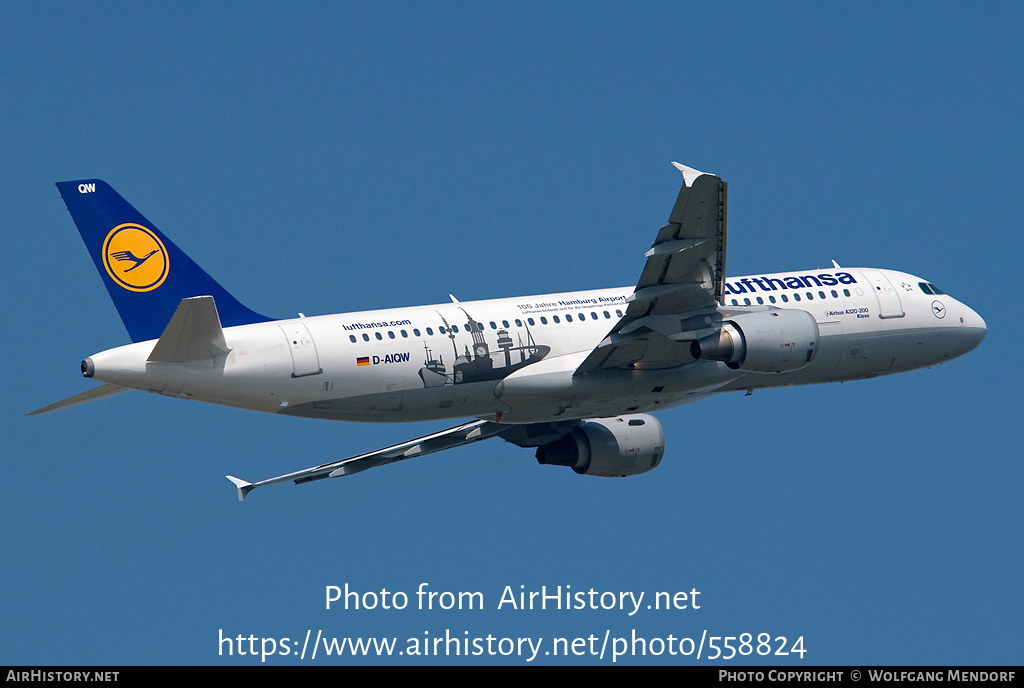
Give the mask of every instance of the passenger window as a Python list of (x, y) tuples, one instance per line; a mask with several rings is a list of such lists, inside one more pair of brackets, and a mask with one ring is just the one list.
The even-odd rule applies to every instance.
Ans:
[(850, 297), (851, 295), (850, 291), (848, 289), (844, 289), (843, 292), (846, 297)]
[(554, 323), (560, 323), (559, 316), (555, 315), (557, 316), (553, 316), (553, 319)]
[(751, 302), (749, 298), (746, 298), (744, 299), (745, 305), (751, 305)]
[(598, 316), (596, 312), (591, 312), (591, 319), (596, 320), (598, 319)]
[(623, 314), (621, 310), (617, 308), (615, 312), (617, 317), (623, 317)]
[(363, 333), (362, 337), (364, 341), (369, 341), (369, 335), (365, 333)]
[(836, 290), (832, 290), (831, 293), (832, 297), (834, 298), (838, 298), (838, 294)]
[(393, 331), (388, 331), (388, 335), (390, 339), (395, 339), (395, 335)]
[(356, 336), (354, 335), (350, 335), (350, 341), (354, 344), (357, 340)]
[(496, 322), (492, 321), (489, 324), (492, 330), (496, 330), (497, 328)]
[(522, 325), (522, 321), (519, 319), (515, 319), (515, 321), (514, 321), (517, 327), (521, 327)]
[(534, 319), (532, 318), (528, 318), (527, 321), (530, 326), (534, 326), (535, 324)]
[(383, 338), (380, 332), (375, 332), (375, 336), (377, 340), (382, 340)]
[(431, 327), (427, 327), (426, 330), (426, 332), (428, 336), (432, 336), (433, 334), (432, 328)]
[(813, 295), (811, 292), (807, 292), (806, 297), (809, 301), (813, 300)]
[(770, 303), (776, 303), (776, 300), (774, 296), (772, 294), (769, 298)]
[(414, 328), (413, 332), (415, 337), (420, 337), (420, 331), (417, 329), (419, 328)]
[(786, 294), (782, 294), (784, 295), (781, 295), (781, 298), (784, 303), (788, 303), (788, 297)]
[(756, 299), (758, 304), (764, 305), (762, 304), (764, 303), (762, 297), (757, 297)]
[(572, 322), (573, 320), (572, 315), (570, 314), (566, 314), (565, 319), (566, 317), (566, 322)]
[(607, 311), (603, 311), (603, 314), (606, 319), (610, 319), (610, 313)]
[(826, 297), (824, 292), (820, 290), (818, 294), (820, 299), (825, 299)]
[(795, 293), (794, 296), (794, 300), (798, 302), (801, 300), (799, 294)]
[(541, 324), (547, 324), (547, 318), (542, 316), (540, 319)]

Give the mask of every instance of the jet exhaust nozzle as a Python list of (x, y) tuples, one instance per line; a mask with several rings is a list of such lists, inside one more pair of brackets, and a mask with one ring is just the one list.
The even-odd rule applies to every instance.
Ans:
[(735, 365), (743, 362), (745, 350), (742, 334), (727, 322), (720, 330), (709, 336), (691, 343), (691, 355), (696, 359), (713, 360)]

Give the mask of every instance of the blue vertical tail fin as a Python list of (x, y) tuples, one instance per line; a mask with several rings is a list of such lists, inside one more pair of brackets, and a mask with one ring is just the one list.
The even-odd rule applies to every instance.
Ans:
[(105, 182), (96, 179), (58, 182), (57, 187), (80, 233), (104, 283), (133, 342), (159, 338), (182, 299), (199, 296), (213, 296), (223, 327), (273, 320), (248, 309), (230, 294)]

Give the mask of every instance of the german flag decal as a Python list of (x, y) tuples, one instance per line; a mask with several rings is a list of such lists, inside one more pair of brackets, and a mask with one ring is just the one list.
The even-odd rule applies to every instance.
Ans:
[(370, 361), (369, 357), (358, 357), (357, 360), (357, 366), (366, 366), (370, 365)]

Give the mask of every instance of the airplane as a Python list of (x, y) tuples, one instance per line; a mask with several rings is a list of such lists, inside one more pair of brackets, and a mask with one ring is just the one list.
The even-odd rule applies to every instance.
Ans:
[(664, 430), (651, 412), (697, 401), (718, 393), (869, 378), (939, 364), (975, 349), (986, 336), (986, 322), (974, 311), (922, 278), (890, 269), (841, 267), (726, 278), (727, 185), (720, 177), (673, 162), (684, 178), (667, 223), (657, 233), (636, 286), (489, 300), (452, 303), (277, 320), (254, 312), (238, 301), (105, 182), (95, 179), (56, 183), (133, 343), (91, 355), (81, 362), (81, 375), (104, 384), (26, 415), (36, 415), (133, 390), (282, 415), (360, 422), (400, 422), (467, 419), (459, 425), (388, 447), (256, 482), (229, 476), (241, 502), (254, 488), (289, 481), (299, 484), (341, 476), (496, 437), (535, 451), (538, 463), (568, 467), (582, 475), (625, 477), (656, 469), (665, 454)]

